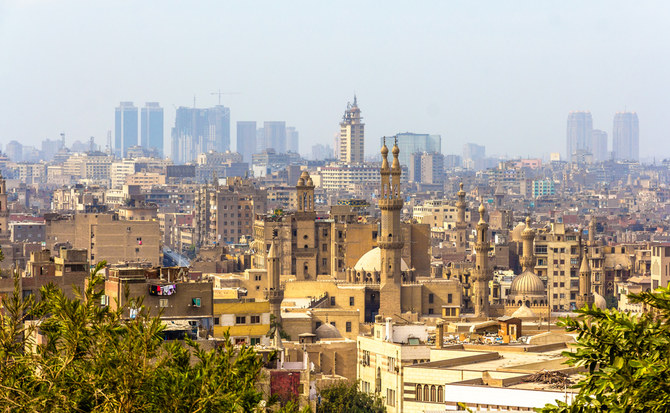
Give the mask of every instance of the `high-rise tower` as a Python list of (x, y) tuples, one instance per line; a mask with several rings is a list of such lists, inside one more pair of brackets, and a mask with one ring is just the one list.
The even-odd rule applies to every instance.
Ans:
[(477, 227), (477, 240), (475, 246), (476, 255), (475, 262), (475, 266), (472, 272), (473, 294), (475, 317), (481, 318), (485, 318), (489, 316), (489, 282), (492, 278), (489, 268), (489, 262), (488, 253), (490, 249), (490, 245), (488, 237), (488, 224), (485, 218), (486, 214), (486, 209), (483, 203), (479, 207), (480, 218)]
[(592, 129), (592, 117), (590, 112), (577, 111), (575, 112), (570, 112), (567, 121), (567, 143), (566, 147), (567, 153), (567, 158), (569, 161), (573, 160), (574, 155), (581, 151), (586, 152), (591, 152)]
[(115, 141), (114, 150), (117, 157), (124, 157), (128, 148), (134, 146), (138, 145), (138, 108), (134, 106), (132, 102), (121, 102), (119, 106), (115, 110)]
[(347, 164), (360, 163), (364, 162), (364, 123), (361, 122), (361, 112), (357, 104), (357, 99), (355, 95), (353, 103), (348, 103), (340, 127), (339, 150), (339, 161)]
[(456, 232), (456, 246), (457, 252), (462, 253), (466, 252), (467, 242), (467, 224), (465, 220), (466, 212), (466, 205), (465, 198), (466, 194), (463, 188), (463, 184), (462, 181), (459, 185), (459, 191), (457, 192), (458, 198), (456, 205), (457, 209)]
[(381, 214), (381, 230), (378, 245), (380, 249), (381, 260), (380, 299), (380, 314), (384, 317), (397, 317), (402, 313), (401, 296), (401, 285), (402, 281), (401, 268), (401, 251), (404, 244), (402, 239), (400, 218), (403, 202), (400, 191), (401, 166), (398, 157), (400, 151), (395, 143), (392, 149), (393, 161), (390, 169), (388, 161), (388, 148), (384, 142), (381, 151), (382, 156), (381, 177), (381, 189), (379, 203)]
[(141, 139), (141, 146), (148, 149), (152, 149), (156, 151), (158, 155), (162, 157), (164, 144), (164, 115), (163, 110), (157, 102), (147, 102), (145, 106), (141, 110), (141, 131), (140, 135)]
[(252, 154), (256, 153), (256, 147), (257, 143), (256, 139), (257, 131), (256, 121), (237, 121), (237, 152), (241, 154), (244, 162), (251, 164), (252, 158)]
[(634, 161), (639, 161), (639, 123), (637, 114), (628, 112), (615, 113), (613, 128), (613, 150), (615, 159)]

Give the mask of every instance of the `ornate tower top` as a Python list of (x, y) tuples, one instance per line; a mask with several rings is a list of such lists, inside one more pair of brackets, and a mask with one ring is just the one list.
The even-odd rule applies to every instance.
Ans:
[(486, 225), (488, 228), (488, 225), (485, 219), (484, 219), (486, 212), (486, 208), (483, 202), (480, 204), (479, 211), (480, 217), (478, 222), (478, 226), (482, 225)]
[(534, 243), (535, 233), (531, 226), (531, 220), (529, 216), (525, 220), (526, 227), (522, 233), (521, 236), (523, 244), (523, 254), (521, 260), (521, 264), (524, 271), (534, 271), (535, 263), (535, 257), (533, 253), (533, 247)]

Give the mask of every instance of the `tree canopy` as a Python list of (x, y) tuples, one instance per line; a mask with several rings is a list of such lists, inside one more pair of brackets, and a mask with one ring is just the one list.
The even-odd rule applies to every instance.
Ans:
[[(41, 288), (39, 301), (32, 296), (23, 298), (17, 277), (13, 294), (3, 300), (3, 310), (0, 314), (0, 411), (87, 412), (222, 412), (244, 412), (263, 411), (266, 403), (257, 383), (261, 377), (262, 361), (251, 346), (232, 346), (229, 340), (224, 340), (215, 349), (205, 350), (194, 341), (168, 342), (162, 339), (163, 323), (143, 306), (141, 300), (131, 300), (129, 305), (138, 309), (137, 316), (131, 320), (122, 318), (123, 308), (115, 310), (99, 305), (104, 283), (99, 271), (105, 263), (100, 263), (92, 273), (84, 290), (74, 299), (68, 299), (61, 290), (51, 285)], [(44, 339), (38, 343), (34, 337), (37, 330)], [(282, 411), (298, 410), (292, 405)]]
[(661, 288), (654, 291), (629, 296), (632, 302), (642, 304), (649, 310), (641, 314), (631, 314), (614, 310), (600, 310), (595, 307), (580, 309), (578, 318), (565, 318), (560, 321), (568, 332), (578, 333), (578, 346), (575, 352), (565, 352), (571, 365), (584, 367), (586, 371), (583, 378), (575, 385), (580, 390), (570, 405), (560, 402), (556, 405), (546, 405), (540, 412), (667, 412), (670, 408), (670, 289)]
[(366, 393), (359, 390), (357, 382), (340, 382), (340, 383), (321, 389), (319, 393), (320, 397), (316, 410), (317, 413), (382, 413), (386, 411), (382, 399), (377, 396), (371, 396)]

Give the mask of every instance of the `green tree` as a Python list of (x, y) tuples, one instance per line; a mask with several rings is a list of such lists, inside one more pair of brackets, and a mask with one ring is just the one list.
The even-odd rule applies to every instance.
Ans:
[[(99, 305), (105, 282), (99, 274), (102, 262), (92, 273), (83, 292), (78, 292), (76, 299), (70, 299), (59, 289), (50, 284), (41, 289), (39, 301), (32, 296), (23, 299), (17, 276), (13, 293), (3, 301), (4, 308), (0, 315), (0, 411), (89, 412), (244, 412), (265, 411), (264, 396), (258, 385), (263, 363), (251, 346), (232, 346), (227, 336), (222, 345), (206, 351), (193, 341), (165, 342), (162, 337), (163, 325), (158, 317), (152, 316), (139, 300), (130, 300), (128, 307), (139, 309), (134, 320), (122, 318), (124, 307), (115, 310)], [(45, 341), (36, 343), (34, 333), (39, 332)], [(298, 411), (293, 407), (284, 412)]]
[(575, 386), (579, 391), (574, 401), (570, 405), (560, 402), (556, 405), (548, 405), (537, 411), (548, 412), (667, 412), (670, 407), (670, 289), (661, 288), (654, 291), (628, 296), (633, 303), (642, 303), (651, 311), (637, 315), (611, 310), (602, 311), (596, 308), (585, 308), (577, 311), (580, 315), (576, 318), (565, 318), (560, 321), (568, 332), (576, 332), (578, 336), (578, 346), (575, 352), (566, 352), (569, 364), (586, 368), (584, 376)]
[(319, 396), (320, 400), (315, 411), (318, 413), (381, 413), (386, 412), (382, 399), (376, 395), (372, 396), (359, 390), (357, 382), (341, 382), (319, 390)]

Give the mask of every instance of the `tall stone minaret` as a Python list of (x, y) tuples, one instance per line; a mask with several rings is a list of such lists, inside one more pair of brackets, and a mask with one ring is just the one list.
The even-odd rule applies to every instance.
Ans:
[[(268, 287), (266, 293), (266, 298), (270, 304), (270, 309), (276, 323), (281, 325), (281, 306), (284, 296), (284, 292), (281, 286), (280, 279), (280, 259), (277, 246), (274, 237), (267, 255), (267, 261), (266, 265), (268, 281)], [(274, 337), (273, 338), (273, 345), (276, 347), (280, 347), (281, 343), (279, 332), (279, 328), (276, 328)]]
[(523, 271), (529, 271), (533, 272), (535, 267), (535, 258), (533, 249), (534, 247), (534, 241), (535, 233), (531, 227), (531, 221), (530, 217), (526, 217), (526, 227), (522, 233), (521, 237), (523, 244), (523, 254), (520, 262), (522, 266)]
[(488, 224), (485, 218), (486, 214), (486, 209), (483, 203), (479, 207), (480, 218), (477, 227), (477, 240), (475, 246), (476, 255), (475, 267), (472, 272), (473, 292), (473, 297), (475, 313), (475, 317), (481, 318), (485, 318), (489, 316), (489, 282), (492, 278), (489, 268), (489, 262), (488, 253), (490, 249), (490, 245), (488, 237)]
[(588, 238), (589, 246), (593, 247), (594, 246), (596, 245), (596, 241), (595, 234), (596, 236), (597, 226), (596, 219), (593, 215), (589, 224), (589, 231)]
[(8, 196), (6, 190), (6, 183), (4, 178), (0, 173), (0, 239), (8, 239), (10, 236), (8, 224), (9, 222), (9, 213), (7, 201), (8, 201)]
[(458, 192), (457, 191), (458, 200), (456, 204), (457, 209), (456, 234), (457, 239), (456, 242), (456, 246), (457, 252), (462, 253), (466, 252), (467, 244), (467, 224), (465, 220), (466, 205), (465, 198), (466, 193), (463, 189), (463, 183), (461, 182), (459, 186), (460, 188)]
[(401, 230), (400, 216), (403, 205), (400, 189), (401, 168), (398, 156), (400, 152), (396, 142), (392, 149), (393, 161), (390, 169), (387, 158), (388, 150), (385, 143), (382, 148), (381, 189), (379, 204), (381, 212), (381, 231), (378, 245), (381, 251), (380, 314), (385, 317), (397, 317), (402, 313), (401, 296), (401, 252), (403, 245)]
[(307, 171), (303, 171), (296, 186), (297, 200), (297, 210), (294, 215), (296, 223), (296, 236), (293, 242), (297, 242), (295, 249), (295, 269), (296, 279), (300, 281), (303, 280), (316, 279), (317, 273), (317, 256), (315, 224), (316, 215), (314, 201), (314, 185), (312, 179)]
[(594, 301), (594, 297), (591, 291), (591, 270), (589, 265), (588, 254), (588, 250), (589, 249), (585, 248), (579, 272), (579, 292), (576, 304), (578, 308), (582, 308), (585, 305), (591, 306)]

